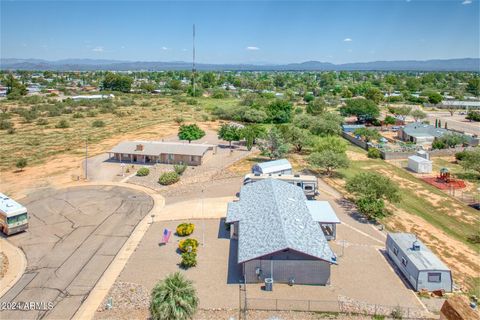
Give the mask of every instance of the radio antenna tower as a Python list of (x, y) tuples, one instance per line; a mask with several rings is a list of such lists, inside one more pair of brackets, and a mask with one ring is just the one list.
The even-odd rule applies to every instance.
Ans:
[(195, 78), (195, 71), (196, 73), (195, 64), (195, 24), (193, 24), (193, 42), (192, 44), (193, 48), (193, 52), (192, 69), (192, 77), (193, 93), (193, 97), (197, 96), (196, 95)]

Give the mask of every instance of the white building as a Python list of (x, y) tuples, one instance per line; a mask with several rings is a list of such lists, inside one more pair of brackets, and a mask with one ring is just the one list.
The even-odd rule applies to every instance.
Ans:
[(417, 155), (413, 155), (413, 156), (408, 157), (408, 168), (413, 171), (417, 173), (431, 173), (432, 171), (432, 161)]

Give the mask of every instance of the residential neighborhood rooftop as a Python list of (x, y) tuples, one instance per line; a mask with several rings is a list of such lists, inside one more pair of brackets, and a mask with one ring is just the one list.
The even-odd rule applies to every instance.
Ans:
[(171, 154), (200, 156), (204, 155), (211, 146), (207, 144), (197, 144), (173, 142), (151, 141), (125, 141), (120, 143), (111, 150), (109, 151), (112, 153), (123, 153), (143, 155), (150, 155)]
[(403, 129), (404, 132), (410, 136), (417, 137), (421, 137), (432, 136), (437, 138), (448, 132), (448, 129), (438, 128), (432, 125), (416, 122), (412, 123), (410, 123), (406, 125)]
[(240, 201), (229, 203), (226, 222), (230, 223), (240, 221), (239, 234), (238, 264), (276, 252), (287, 249), (291, 249), (304, 254), (332, 263), (336, 263), (336, 256), (329, 246), (319, 224), (313, 219), (307, 204), (307, 200), (302, 189), (282, 181), (273, 179), (266, 179), (253, 184), (243, 186), (240, 192)]
[[(411, 262), (416, 266), (418, 270), (449, 270), (449, 268), (427, 247), (413, 234), (409, 233), (389, 233), (389, 235), (399, 247), (408, 257)], [(419, 245), (420, 249), (418, 250), (413, 250), (413, 244), (414, 242)]]

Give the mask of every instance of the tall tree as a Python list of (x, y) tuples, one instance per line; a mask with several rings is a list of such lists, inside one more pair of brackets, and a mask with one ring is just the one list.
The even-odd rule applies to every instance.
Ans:
[(130, 92), (132, 83), (133, 83), (133, 79), (130, 76), (118, 74), (110, 72), (108, 72), (105, 76), (102, 83), (102, 89), (105, 90), (118, 91), (127, 93)]
[(341, 107), (339, 112), (344, 116), (356, 116), (358, 121), (364, 120), (369, 121), (379, 116), (380, 112), (378, 106), (372, 100), (364, 99), (350, 99), (346, 101), (346, 105)]
[(289, 147), (278, 129), (274, 127), (272, 127), (265, 137), (259, 144), (262, 155), (267, 156), (271, 159), (276, 159), (284, 157), (288, 153)]
[(319, 152), (315, 152), (311, 154), (308, 158), (308, 162), (312, 167), (316, 168), (323, 169), (327, 175), (331, 175), (335, 169), (342, 168), (347, 168), (349, 164), (348, 158), (345, 153), (340, 153), (330, 149), (326, 149)]
[(241, 133), (239, 128), (235, 126), (227, 124), (224, 124), (219, 128), (218, 133), (218, 138), (229, 142), (229, 146), (231, 149), (232, 145), (232, 142), (240, 140), (241, 134), (239, 133)]
[(190, 124), (192, 125), (181, 125), (179, 129), (178, 136), (180, 140), (186, 140), (190, 143), (192, 141), (200, 139), (205, 136), (205, 131), (204, 131), (195, 124)]

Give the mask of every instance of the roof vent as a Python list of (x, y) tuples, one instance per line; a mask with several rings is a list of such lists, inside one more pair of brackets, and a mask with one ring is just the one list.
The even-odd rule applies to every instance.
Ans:
[(412, 250), (415, 251), (420, 251), (420, 243), (416, 240), (415, 240), (412, 245)]
[(255, 173), (254, 176), (258, 176), (256, 177), (260, 176), (260, 173)]

